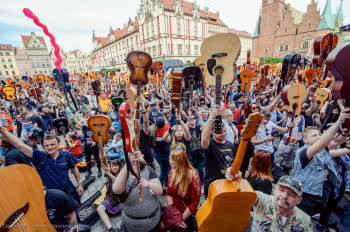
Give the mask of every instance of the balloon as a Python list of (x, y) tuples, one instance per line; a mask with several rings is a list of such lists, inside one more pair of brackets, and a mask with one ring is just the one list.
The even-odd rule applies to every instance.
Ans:
[(50, 38), (51, 43), (55, 49), (55, 51), (54, 53), (57, 59), (55, 63), (57, 70), (61, 71), (61, 67), (62, 59), (59, 53), (60, 51), (60, 49), (55, 40), (55, 39), (54, 35), (49, 32), (46, 26), (40, 22), (38, 18), (30, 9), (26, 8), (24, 8), (23, 11), (24, 14), (29, 18), (33, 19), (34, 23), (43, 29), (44, 33)]

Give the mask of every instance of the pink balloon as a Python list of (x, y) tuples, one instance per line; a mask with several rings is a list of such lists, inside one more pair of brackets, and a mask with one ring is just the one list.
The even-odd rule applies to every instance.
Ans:
[(34, 23), (43, 29), (44, 33), (50, 38), (50, 41), (52, 45), (55, 49), (55, 51), (54, 53), (57, 59), (55, 63), (57, 70), (61, 71), (61, 67), (62, 59), (59, 53), (60, 51), (60, 49), (57, 43), (56, 43), (54, 35), (49, 32), (46, 26), (40, 22), (38, 18), (30, 9), (26, 8), (24, 8), (23, 11), (24, 14), (29, 18), (33, 19)]

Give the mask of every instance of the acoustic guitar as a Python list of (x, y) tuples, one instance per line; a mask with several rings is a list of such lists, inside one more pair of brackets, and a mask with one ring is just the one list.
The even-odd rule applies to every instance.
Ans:
[[(299, 83), (292, 83), (294, 84), (287, 85), (284, 87), (281, 93), (281, 97), (284, 103), (284, 104), (288, 106), (287, 112), (291, 115), (291, 123), (294, 123), (295, 116), (296, 117), (300, 115), (301, 107), (307, 99), (308, 93), (307, 95), (307, 90), (305, 86)], [(292, 132), (290, 129), (288, 138), (285, 142), (286, 146), (291, 140)]]
[(112, 122), (110, 118), (110, 117), (103, 115), (94, 115), (96, 116), (91, 116), (88, 120), (88, 126), (90, 130), (91, 130), (93, 134), (92, 138), (95, 142), (99, 144), (99, 156), (101, 161), (102, 167), (106, 170), (108, 166), (107, 163), (106, 155), (105, 155), (103, 147), (103, 143), (106, 143), (109, 139), (110, 138), (109, 131), (110, 126), (111, 128)]
[(201, 58), (204, 64), (206, 64), (206, 74), (205, 72), (206, 79), (205, 81), (207, 86), (216, 86), (217, 77), (217, 72), (215, 70), (219, 71), (218, 67), (223, 67), (224, 71), (222, 77), (222, 85), (232, 84), (234, 76), (234, 70), (233, 65), (235, 61), (238, 57), (241, 47), (240, 40), (236, 34), (230, 33), (221, 33), (209, 37), (205, 39), (201, 45)]
[(199, 57), (195, 59), (194, 64), (195, 65), (201, 68), (202, 73), (202, 77), (201, 79), (202, 85), (200, 99), (200, 104), (201, 106), (205, 105), (205, 96), (204, 96), (206, 85), (206, 79), (205, 75), (206, 71), (206, 66), (203, 62), (201, 57)]
[(17, 99), (16, 95), (16, 91), (15, 87), (9, 86), (5, 86), (1, 88), (1, 91), (4, 95), (5, 93), (5, 100), (8, 101), (12, 101)]
[(201, 85), (202, 72), (200, 67), (196, 66), (190, 66), (186, 67), (182, 70), (185, 83), (185, 89), (189, 89), (190, 93), (189, 98), (189, 108), (190, 110), (193, 106), (193, 99), (192, 101), (193, 95), (193, 90), (199, 89)]
[[(248, 229), (250, 222), (250, 211), (257, 198), (256, 194), (254, 190), (246, 179), (241, 179), (231, 182), (227, 180), (217, 180), (211, 183), (209, 190), (208, 197), (201, 207), (198, 211), (196, 216), (198, 227), (200, 232), (211, 232), (215, 231), (226, 232), (242, 232)], [(248, 115), (248, 121), (241, 132), (242, 138), (237, 151), (231, 171), (233, 175), (237, 174), (240, 168), (249, 140), (254, 137), (264, 117), (262, 114), (256, 113)]]
[(315, 92), (316, 97), (315, 99), (317, 107), (317, 109), (321, 109), (326, 101), (331, 100), (331, 95), (332, 97), (331, 91), (327, 88), (317, 88)]
[(0, 202), (0, 232), (17, 231), (55, 232), (56, 231), (49, 221), (46, 213), (45, 198), (41, 179), (37, 171), (30, 166), (23, 164), (16, 164), (4, 168), (0, 168), (0, 176), (1, 180), (0, 185), (0, 191), (2, 199)]

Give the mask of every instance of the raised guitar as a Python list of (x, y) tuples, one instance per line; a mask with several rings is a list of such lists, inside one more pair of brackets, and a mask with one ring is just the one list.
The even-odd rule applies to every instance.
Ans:
[(200, 67), (196, 66), (190, 66), (186, 67), (182, 70), (185, 83), (185, 89), (189, 89), (190, 93), (189, 100), (189, 108), (190, 110), (193, 106), (192, 95), (193, 97), (193, 92), (194, 88), (196, 90), (200, 88), (200, 83), (202, 75), (202, 72)]
[(1, 91), (4, 95), (5, 93), (5, 100), (8, 101), (12, 101), (17, 99), (16, 95), (16, 91), (15, 87), (9, 86), (5, 86), (1, 88)]
[[(198, 227), (200, 232), (210, 232), (214, 231), (227, 232), (242, 232), (248, 229), (250, 222), (250, 211), (255, 202), (257, 197), (254, 190), (246, 179), (241, 179), (231, 182), (227, 180), (217, 180), (211, 183), (209, 190), (208, 197), (201, 207), (198, 211), (196, 216)], [(247, 124), (245, 126), (242, 131), (242, 138), (237, 151), (231, 171), (233, 175), (237, 174), (240, 168), (247, 146), (248, 142), (256, 133), (264, 116), (258, 113), (254, 113), (249, 115)]]
[(106, 156), (103, 149), (103, 143), (106, 143), (109, 139), (110, 138), (109, 131), (110, 126), (111, 127), (112, 123), (110, 117), (108, 117), (104, 115), (94, 115), (96, 116), (91, 116), (88, 120), (88, 126), (90, 130), (91, 130), (93, 134), (92, 138), (95, 142), (99, 144), (99, 154), (102, 166), (105, 170), (108, 168)]

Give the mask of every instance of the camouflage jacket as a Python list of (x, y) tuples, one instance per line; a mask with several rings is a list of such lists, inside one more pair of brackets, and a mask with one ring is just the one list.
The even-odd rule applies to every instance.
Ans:
[(283, 225), (282, 217), (276, 209), (274, 205), (274, 196), (268, 195), (257, 191), (257, 201), (254, 207), (254, 214), (252, 227), (251, 231), (254, 232), (313, 232), (313, 228), (312, 224), (311, 219), (308, 215), (301, 210), (295, 206), (294, 215), (286, 218), (285, 224)]

